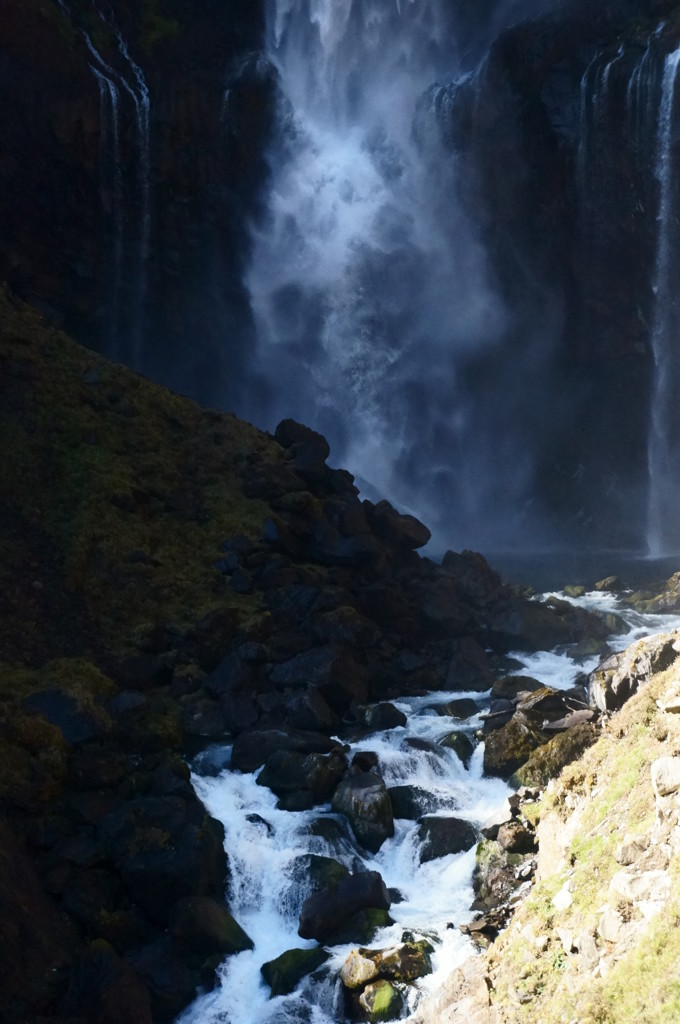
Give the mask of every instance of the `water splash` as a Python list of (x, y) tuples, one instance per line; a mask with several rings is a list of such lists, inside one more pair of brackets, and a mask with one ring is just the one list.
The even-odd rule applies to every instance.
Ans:
[(336, 459), (351, 465), (361, 478), (404, 506), (416, 504), (429, 521), (457, 519), (466, 539), (503, 503), (505, 520), (524, 479), (516, 458), (504, 458), (491, 438), (490, 416), (464, 380), (466, 364), (501, 345), (507, 315), (489, 273), (486, 254), (457, 197), (459, 193), (457, 157), (443, 143), (432, 84), (463, 80), (449, 5), (437, 0), (396, 4), (393, 0), (360, 0), (339, 4), (323, 0), (270, 0), (268, 55), (278, 70), (281, 89), (278, 138), (270, 157), (273, 170), (266, 218), (253, 230), (254, 252), (247, 280), (258, 331), (257, 378), (248, 413), (270, 429), (285, 414), (307, 421), (328, 436)]
[(680, 47), (665, 58), (658, 122), (656, 173), (659, 183), (658, 237), (654, 284), (655, 316), (651, 339), (655, 367), (652, 397), (648, 457), (650, 487), (649, 494), (647, 535), (650, 555), (657, 556), (680, 549), (680, 368), (677, 347), (680, 336), (680, 310), (678, 306), (678, 285), (675, 240), (677, 236), (677, 203), (675, 182), (676, 156), (676, 130), (675, 121), (677, 73), (680, 62)]

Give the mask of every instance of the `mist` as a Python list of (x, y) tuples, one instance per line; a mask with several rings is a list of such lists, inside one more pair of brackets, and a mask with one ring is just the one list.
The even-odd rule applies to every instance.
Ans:
[(537, 540), (538, 520), (533, 511), (533, 458), (531, 437), (541, 419), (535, 398), (544, 384), (553, 338), (561, 329), (560, 301), (539, 283), (531, 301), (533, 324), (507, 306), (477, 226), (461, 200), (465, 189), (455, 145), (443, 129), (440, 111), (443, 90), (449, 102), (458, 90), (474, 91), (476, 70), (469, 65), (473, 47), (478, 55), (500, 29), (539, 5), (504, 3), (455, 11), (444, 1), (364, 0), (345, 5), (274, 0), (268, 10), (268, 54), (279, 75), (278, 128), (268, 157), (272, 168), (265, 213), (253, 230), (253, 253), (247, 277), (258, 341), (246, 407), (268, 429), (290, 414), (327, 435), (335, 462), (352, 467), (365, 495), (382, 495), (427, 520), (443, 545), (513, 546), (519, 538)]

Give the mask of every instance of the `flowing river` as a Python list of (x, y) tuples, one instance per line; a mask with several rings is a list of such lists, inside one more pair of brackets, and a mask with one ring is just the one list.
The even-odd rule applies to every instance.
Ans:
[[(262, 964), (293, 948), (313, 948), (317, 943), (300, 939), (297, 932), (301, 903), (310, 893), (307, 865), (309, 853), (334, 858), (353, 871), (378, 870), (390, 890), (398, 890), (402, 901), (392, 903), (390, 914), (396, 924), (381, 930), (370, 944), (375, 949), (400, 943), (404, 930), (434, 943), (433, 974), (421, 980), (409, 995), (411, 1011), (423, 992), (433, 990), (474, 948), (456, 926), (474, 917), (470, 910), (475, 850), (421, 863), (417, 821), (395, 820), (395, 833), (375, 855), (368, 854), (354, 839), (345, 819), (325, 804), (301, 813), (277, 810), (277, 797), (266, 787), (257, 785), (257, 775), (223, 769), (216, 774), (216, 766), (229, 763), (229, 747), (213, 747), (194, 763), (193, 783), (209, 812), (224, 824), (231, 874), (228, 898), (232, 913), (254, 942), (254, 949), (228, 958), (220, 969), (220, 984), (213, 992), (200, 996), (179, 1021), (183, 1024), (337, 1024), (345, 1019), (343, 992), (337, 974), (353, 944), (331, 947), (331, 958), (323, 968), (301, 982), (294, 994), (272, 998), (260, 972)], [(467, 769), (453, 751), (438, 745), (439, 739), (457, 728), (474, 735), (483, 723), (478, 713), (463, 722), (436, 713), (432, 706), (463, 697), (474, 697), (483, 713), (490, 694), (456, 692), (435, 692), (394, 702), (407, 715), (407, 725), (377, 733), (351, 744), (350, 756), (362, 751), (375, 751), (386, 786), (412, 786), (427, 792), (428, 813), (451, 814), (480, 826), (498, 809), (510, 791), (505, 781), (482, 776), (483, 744), (477, 746)], [(616, 612), (630, 625), (630, 633), (610, 639), (611, 650), (622, 650), (637, 638), (680, 627), (680, 616), (642, 614), (625, 607), (611, 594), (592, 592), (571, 602), (597, 612)], [(567, 651), (515, 655), (517, 670), (559, 690), (571, 687), (580, 674), (596, 668), (598, 656), (576, 664)]]

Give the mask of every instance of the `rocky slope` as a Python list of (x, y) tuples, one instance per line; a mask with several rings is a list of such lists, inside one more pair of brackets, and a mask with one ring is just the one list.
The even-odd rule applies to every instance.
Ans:
[[(267, 172), (267, 146), (277, 108), (275, 73), (263, 58), (264, 4), (152, 0), (98, 4), (90, 0), (4, 0), (0, 62), (0, 127), (3, 140), (0, 182), (10, 200), (0, 223), (0, 278), (85, 342), (205, 401), (231, 404), (242, 397), (251, 373), (254, 333), (242, 272), (248, 261), (250, 220), (257, 213)], [(480, 40), (491, 48), (467, 82), (435, 89), (441, 129), (461, 161), (464, 205), (483, 236), (509, 317), (507, 336), (491, 358), (486, 348), (457, 369), (482, 405), (498, 400), (497, 382), (521, 376), (525, 384), (511, 420), (518, 449), (533, 452), (534, 488), (560, 539), (637, 546), (646, 509), (647, 443), (654, 364), (649, 342), (655, 317), (653, 275), (658, 238), (657, 125), (664, 57), (677, 46), (677, 3), (657, 0), (642, 11), (626, 0), (596, 6), (567, 0), (537, 17), (544, 5), (526, 3), (527, 20), (489, 41), (496, 3), (460, 13), (461, 49), (481, 61)], [(146, 155), (139, 128), (141, 94), (131, 60), (142, 73), (149, 98)], [(627, 102), (635, 90), (646, 95), (645, 117)], [(117, 128), (114, 133), (111, 87), (117, 90)]]
[(419, 1009), (413, 1024), (549, 1024), (567, 1021), (582, 1024), (659, 1024), (679, 1018), (677, 960), (680, 932), (676, 894), (680, 846), (680, 719), (680, 641), (676, 632), (651, 641), (639, 642), (606, 670), (594, 672), (590, 682), (597, 691), (606, 675), (609, 685), (626, 678), (634, 696), (609, 718), (598, 741), (547, 786), (541, 798), (521, 805), (530, 830), (536, 826), (536, 885), (518, 906), (507, 928), (483, 956), (473, 958), (452, 976), (445, 990)]
[[(61, 1019), (167, 1021), (192, 998), (198, 984), (210, 986), (220, 959), (250, 943), (223, 903), (228, 870), (221, 827), (207, 816), (190, 786), (186, 759), (212, 741), (235, 739), (233, 766), (250, 772), (266, 760), (283, 806), (310, 806), (333, 795), (338, 810), (349, 815), (359, 782), (374, 779), (370, 763), (350, 770), (334, 737), (340, 728), (389, 727), (389, 696), (443, 689), (487, 689), (494, 674), (507, 675), (506, 650), (584, 641), (601, 646), (612, 624), (572, 609), (530, 603), (503, 584), (479, 554), (448, 552), (440, 566), (415, 553), (430, 537), (426, 526), (383, 503), (360, 501), (350, 473), (327, 466), (328, 446), (321, 436), (289, 419), (271, 437), (226, 414), (205, 410), (77, 346), (4, 290), (0, 295), (0, 429), (4, 448), (0, 477), (0, 750), (3, 847), (0, 892), (3, 949), (0, 1017), (14, 1020)], [(538, 730), (507, 765), (508, 773), (547, 737)]]

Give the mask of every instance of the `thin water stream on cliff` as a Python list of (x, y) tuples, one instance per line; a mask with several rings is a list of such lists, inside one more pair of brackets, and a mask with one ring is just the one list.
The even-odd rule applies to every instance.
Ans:
[[(396, 924), (379, 932), (369, 946), (376, 949), (401, 942), (404, 930), (435, 941), (434, 972), (410, 991), (410, 1011), (423, 992), (433, 990), (473, 950), (469, 940), (458, 931), (458, 924), (472, 919), (474, 849), (421, 864), (416, 821), (396, 820), (394, 837), (387, 840), (377, 854), (370, 854), (356, 843), (344, 817), (332, 813), (328, 803), (310, 811), (290, 812), (276, 809), (277, 797), (266, 787), (257, 785), (257, 776), (223, 769), (216, 777), (201, 775), (198, 763), (193, 778), (196, 791), (212, 815), (224, 823), (231, 874), (229, 901), (232, 912), (254, 942), (254, 949), (228, 958), (221, 968), (219, 988), (199, 998), (181, 1018), (181, 1024), (334, 1024), (346, 1018), (338, 972), (349, 950), (359, 943), (331, 947), (331, 958), (322, 969), (301, 982), (294, 994), (272, 998), (259, 972), (262, 964), (293, 948), (314, 948), (315, 942), (302, 940), (297, 933), (300, 908), (310, 889), (302, 858), (309, 854), (333, 857), (351, 870), (379, 871), (388, 887), (399, 891), (404, 901), (392, 904), (390, 913)], [(407, 726), (375, 733), (351, 745), (350, 757), (360, 751), (375, 751), (386, 786), (409, 785), (426, 791), (432, 812), (464, 818), (480, 826), (502, 803), (510, 789), (502, 780), (482, 776), (483, 745), (477, 747), (467, 770), (455, 754), (436, 742), (458, 727), (473, 735), (481, 721), (478, 714), (462, 722), (434, 713), (432, 705), (472, 695), (483, 709), (488, 693), (436, 692), (395, 702), (407, 716)], [(577, 599), (559, 596), (585, 608), (606, 613), (615, 612), (627, 620), (631, 631), (610, 641), (612, 650), (621, 650), (637, 638), (680, 627), (680, 616), (643, 614), (624, 607), (611, 593), (590, 592)], [(572, 686), (579, 674), (596, 668), (598, 656), (576, 663), (567, 651), (545, 651), (515, 655), (518, 670), (561, 690)]]

